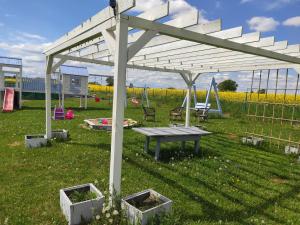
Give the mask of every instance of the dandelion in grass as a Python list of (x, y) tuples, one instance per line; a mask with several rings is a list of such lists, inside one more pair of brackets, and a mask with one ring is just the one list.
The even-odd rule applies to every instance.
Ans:
[(96, 220), (100, 220), (100, 215), (96, 215)]
[(110, 218), (111, 214), (110, 216), (110, 213), (106, 213), (105, 217), (106, 215), (106, 218)]
[(115, 211), (114, 209), (113, 214), (115, 216), (119, 215), (119, 213), (116, 209)]

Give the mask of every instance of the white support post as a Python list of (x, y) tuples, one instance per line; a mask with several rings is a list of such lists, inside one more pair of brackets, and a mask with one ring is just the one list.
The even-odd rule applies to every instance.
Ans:
[(186, 105), (186, 114), (185, 127), (190, 127), (190, 117), (191, 111), (190, 113), (191, 105), (191, 95), (193, 83), (192, 82), (192, 76), (190, 73), (188, 76), (189, 78), (189, 82), (187, 82), (187, 88)]
[(113, 109), (112, 118), (112, 128), (111, 151), (110, 174), (110, 178), (109, 187), (111, 198), (111, 204), (115, 196), (120, 195), (121, 189), (121, 171), (122, 161), (123, 139), (123, 131), (124, 109), (124, 94), (126, 90), (126, 74), (127, 56), (128, 34), (128, 25), (127, 20), (121, 19), (117, 22), (116, 29), (116, 45), (115, 52), (114, 83)]
[(88, 96), (86, 92), (85, 97), (85, 109), (87, 109)]
[(80, 106), (78, 107), (82, 108), (82, 96), (80, 96)]
[(22, 85), (23, 87), (22, 81), (23, 73), (22, 75), (23, 71), (21, 66), (19, 76), (19, 109), (22, 109)]
[(220, 98), (219, 97), (217, 84), (215, 80), (215, 78), (213, 78), (213, 82), (212, 80), (214, 89), (217, 105), (219, 114), (222, 116), (223, 114), (222, 107), (220, 102)]
[(103, 36), (110, 53), (113, 56), (115, 53), (115, 47), (116, 39), (114, 31), (106, 30), (104, 29), (102, 32), (102, 34)]
[(65, 93), (65, 86), (64, 88), (65, 84), (64, 86), (65, 80), (65, 75), (62, 75), (61, 86), (61, 103), (60, 107), (64, 108), (64, 104), (65, 96), (64, 91)]
[(51, 118), (51, 75), (53, 60), (53, 55), (52, 57), (51, 55), (46, 57), (46, 68), (45, 83), (46, 103), (45, 101), (46, 111), (46, 137), (47, 139), (51, 139), (52, 137)]
[(3, 96), (2, 91), (4, 92), (5, 88), (5, 83), (4, 74), (2, 70), (2, 68), (0, 65), (0, 107), (2, 107), (4, 95)]

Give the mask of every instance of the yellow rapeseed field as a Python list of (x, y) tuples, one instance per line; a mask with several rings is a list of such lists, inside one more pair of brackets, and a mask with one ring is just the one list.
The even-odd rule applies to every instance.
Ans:
[[(263, 94), (251, 93), (253, 94), (248, 93), (248, 95), (244, 92), (219, 92), (219, 96), (221, 100), (238, 102), (242, 102), (246, 100), (246, 96), (249, 101), (272, 102), (280, 103), (283, 102), (291, 104), (295, 104), (299, 103), (300, 98), (298, 96), (296, 99), (294, 94), (287, 94), (286, 96), (283, 94), (277, 94), (275, 97), (275, 94)], [(181, 89), (170, 89), (152, 88), (148, 88), (148, 95), (165, 96), (176, 96), (180, 97), (185, 95), (186, 91)], [(95, 92), (113, 92), (113, 87), (104, 86), (93, 84), (89, 84), (89, 90)], [(143, 88), (127, 88), (127, 93), (130, 95), (134, 95), (138, 96), (143, 92)], [(197, 91), (197, 96), (203, 99), (206, 95), (206, 91)]]

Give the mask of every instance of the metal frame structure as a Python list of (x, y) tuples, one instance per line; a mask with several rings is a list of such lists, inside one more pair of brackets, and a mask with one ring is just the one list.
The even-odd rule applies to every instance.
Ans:
[[(0, 103), (2, 106), (2, 102), (3, 98), (2, 93), (5, 89), (5, 74), (12, 74), (16, 76), (16, 81), (14, 89), (19, 92), (19, 109), (23, 108), (22, 107), (22, 72), (23, 68), (22, 63), (22, 59), (19, 58), (3, 57), (1, 55), (0, 60)], [(14, 70), (9, 70), (12, 69)]]
[(259, 69), (286, 68), (292, 68), (297, 67), (300, 71), (300, 45), (288, 45), (287, 41), (275, 42), (274, 37), (260, 38), (259, 32), (243, 34), (241, 27), (225, 30), (221, 30), (221, 20), (216, 20), (202, 25), (199, 20), (199, 12), (190, 13), (182, 18), (178, 18), (161, 23), (159, 19), (167, 20), (170, 10), (170, 2), (136, 16), (128, 15), (127, 11), (135, 7), (135, 0), (123, 0), (118, 2), (116, 16), (112, 8), (108, 7), (63, 36), (45, 50), (46, 64), (46, 137), (51, 139), (51, 98), (50, 81), (51, 75), (60, 65), (69, 60), (108, 66), (114, 66), (114, 90), (113, 103), (110, 176), (110, 191), (111, 195), (119, 194), (121, 190), (121, 173), (123, 141), (124, 97), (126, 86), (126, 72), (127, 68), (180, 74), (186, 83), (188, 96), (186, 108), (186, 126), (190, 127), (190, 106), (192, 85), (201, 73), (212, 72), (235, 71)]
[[(275, 75), (275, 88), (270, 88), (270, 76), (271, 72), (269, 69), (267, 72), (266, 82), (263, 83), (267, 84), (264, 88), (262, 85), (264, 80), (262, 76), (262, 70), (259, 71), (259, 77), (257, 87), (254, 84), (254, 79), (255, 71), (253, 71), (251, 86), (246, 94), (245, 104), (246, 108), (246, 120), (254, 120), (263, 122), (263, 126), (260, 128), (254, 127), (251, 129), (246, 129), (245, 133), (246, 135), (264, 138), (269, 141), (269, 144), (277, 144), (279, 149), (281, 143), (295, 145), (299, 148), (300, 146), (300, 140), (294, 140), (290, 132), (288, 136), (283, 137), (282, 132), (286, 127), (291, 128), (295, 125), (300, 125), (300, 119), (296, 115), (300, 108), (300, 104), (297, 103), (299, 90), (300, 74), (297, 74), (296, 78), (295, 88), (288, 87), (288, 83), (290, 76), (289, 71), (287, 68), (284, 77), (284, 88), (279, 88), (279, 69), (277, 69)], [(293, 97), (293, 99), (287, 99), (288, 94)], [(268, 98), (271, 94), (272, 99)], [(264, 93), (260, 92), (264, 89)], [(279, 134), (275, 133), (279, 130)], [(292, 100), (292, 102), (288, 101)]]

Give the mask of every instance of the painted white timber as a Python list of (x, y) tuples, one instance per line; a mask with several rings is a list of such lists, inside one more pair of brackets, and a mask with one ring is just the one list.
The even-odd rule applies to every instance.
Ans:
[(126, 76), (127, 54), (128, 32), (128, 25), (126, 20), (121, 20), (117, 23), (116, 30), (116, 42), (115, 63), (114, 74), (115, 72), (114, 81), (113, 108), (112, 117), (112, 127), (111, 150), (110, 173), (109, 189), (110, 191), (110, 196), (114, 197), (120, 194), (121, 188), (121, 170), (122, 162), (123, 140), (123, 132), (124, 110), (124, 94), (126, 90)]
[(145, 19), (152, 21), (158, 20), (163, 18), (169, 15), (170, 9), (170, 4), (168, 1), (167, 3), (154, 7), (139, 15), (137, 17)]
[[(167, 59), (170, 57), (180, 57), (180, 55), (185, 54), (198, 52), (207, 50), (211, 49), (215, 49), (214, 47), (200, 44), (198, 43), (182, 40), (176, 40), (178, 41), (172, 43), (160, 45), (158, 45), (152, 48), (146, 48), (140, 51), (138, 55), (134, 57), (132, 61), (130, 62), (138, 63), (142, 62), (143, 63), (156, 62), (160, 60), (161, 59)], [(230, 29), (230, 32), (227, 30), (222, 31), (211, 34), (210, 35), (214, 36), (218, 36), (222, 38), (226, 38), (229, 39), (241, 37), (242, 30), (243, 29), (239, 27), (239, 28)]]
[(201, 74), (202, 73), (197, 73), (199, 74), (194, 75), (192, 81), (194, 83), (195, 83), (197, 79), (198, 79)]
[(60, 59), (57, 63), (52, 66), (52, 73), (56, 72), (57, 68), (58, 70), (60, 66), (64, 64), (67, 60), (64, 59)]
[(192, 82), (192, 74), (188, 74), (189, 80), (189, 82), (187, 86), (187, 93), (186, 100), (187, 98), (186, 107), (186, 116), (185, 127), (190, 127), (190, 122), (191, 106), (191, 99), (192, 85), (193, 87)]
[[(210, 59), (223, 58), (229, 56), (234, 56), (238, 54), (239, 54), (239, 57), (245, 53), (236, 53), (236, 52), (224, 49), (216, 48), (209, 46), (209, 49), (205, 50), (204, 51), (202, 46), (200, 51), (196, 45), (195, 47), (190, 49), (189, 51), (189, 48), (184, 48), (179, 50), (178, 53), (153, 59), (143, 60), (138, 61), (137, 64), (139, 63), (164, 62), (168, 61), (175, 62), (180, 62), (189, 61), (192, 59), (198, 58), (202, 60), (206, 59)], [(258, 41), (248, 43), (249, 39), (244, 39), (244, 41), (240, 40), (241, 42), (239, 43), (245, 43), (252, 46), (257, 47), (262, 47), (273, 46), (274, 44), (274, 37), (270, 37), (268, 38), (262, 38)], [(231, 41), (236, 41), (234, 37)], [(241, 38), (236, 38), (239, 39)]]
[(185, 82), (187, 86), (190, 84), (189, 77), (184, 73), (179, 73)]
[(157, 30), (161, 35), (165, 35), (199, 43), (227, 49), (255, 55), (265, 57), (282, 61), (295, 64), (300, 64), (300, 58), (293, 57), (278, 53), (250, 46), (243, 44), (236, 43), (228, 40), (225, 40), (207, 35), (202, 34), (194, 32), (184, 29), (179, 29), (171, 26), (134, 17), (121, 15), (125, 19), (127, 19), (130, 26), (141, 29)]
[[(186, 29), (191, 30), (196, 32), (205, 33), (205, 34), (210, 33), (217, 32), (221, 30), (221, 20), (218, 20), (203, 24), (199, 24), (192, 26), (189, 25)], [(160, 36), (157, 36), (150, 41), (146, 46), (147, 47), (151, 47), (155, 46), (179, 41), (182, 41), (175, 38), (166, 36)], [(106, 55), (94, 54), (101, 51), (100, 50), (97, 46), (93, 46), (88, 50), (84, 53), (79, 56), (91, 58), (91, 55), (94, 59), (96, 58), (101, 59), (101, 55), (103, 57), (108, 57), (108, 61), (109, 60), (111, 59)], [(136, 36), (132, 34), (133, 35), (129, 35), (129, 40), (132, 42), (136, 41)], [(236, 30), (231, 30), (230, 34), (231, 33), (234, 34)], [(242, 31), (241, 27), (239, 31), (240, 33), (239, 37), (240, 36)], [(106, 49), (102, 50), (105, 51), (105, 50)]]
[[(94, 16), (87, 20), (59, 39), (53, 44), (48, 48), (46, 49), (44, 53), (48, 55), (51, 54), (50, 51), (64, 43), (69, 41), (74, 38), (94, 28), (100, 24), (104, 23), (104, 22), (114, 18), (114, 13), (111, 7), (107, 7), (98, 13)], [(135, 0), (121, 0), (123, 1), (118, 1), (118, 13), (122, 13), (134, 7), (135, 7)]]
[[(265, 59), (266, 58), (256, 56), (249, 54), (241, 53), (234, 51), (227, 51), (227, 52), (220, 54), (214, 56), (216, 57), (205, 57), (201, 55), (199, 56), (194, 55), (194, 56), (190, 55), (188, 58), (184, 58), (170, 61), (172, 63), (181, 63), (184, 65), (190, 65), (191, 63), (200, 65), (213, 64), (223, 62), (223, 61), (229, 63), (235, 63), (236, 61), (234, 60), (241, 61), (246, 61), (248, 60), (261, 58)], [(284, 44), (285, 45), (281, 44), (286, 42), (275, 42), (274, 45), (266, 47), (261, 47), (264, 49), (272, 51), (281, 52), (278, 50), (282, 50), (286, 49), (286, 45)], [(260, 46), (257, 43), (255, 47), (256, 47)]]
[[(266, 58), (262, 57), (254, 57), (250, 55), (243, 55), (245, 56), (240, 56), (240, 58), (233, 57), (229, 58), (212, 60), (204, 62), (205, 61), (198, 61), (194, 62), (192, 61), (189, 63), (185, 63), (177, 64), (177, 68), (180, 69), (187, 69), (191, 68), (191, 66), (194, 68), (203, 68), (201, 69), (208, 68), (217, 68), (226, 66), (231, 65), (231, 66), (238, 65), (244, 65), (248, 64), (257, 65), (263, 64), (280, 63), (281, 61)], [(294, 57), (300, 58), (300, 53), (298, 52), (288, 52), (290, 53), (285, 53), (286, 55)], [(174, 66), (174, 63), (171, 65)]]
[[(192, 26), (197, 24), (199, 20), (199, 12), (195, 10), (196, 11), (193, 11), (186, 16), (184, 20), (179, 18), (169, 21), (164, 24), (166, 24), (178, 27), (179, 28), (183, 28)], [(98, 52), (96, 53), (91, 52), (90, 54), (93, 54), (93, 57), (98, 59), (99, 58), (100, 59), (104, 57), (108, 58), (108, 60), (112, 60), (111, 55), (105, 44), (101, 44), (99, 45), (98, 46)], [(128, 42), (131, 43), (132, 43), (138, 40), (144, 33), (144, 31), (140, 31), (133, 34), (129, 35)], [(83, 54), (79, 55), (82, 57), (86, 57), (86, 55), (81, 55)]]
[(152, 38), (157, 34), (157, 31), (145, 31), (143, 35), (135, 42), (128, 48), (128, 60), (129, 60), (135, 56)]
[(21, 66), (20, 71), (20, 73), (18, 77), (19, 77), (19, 83), (18, 81), (19, 85), (19, 109), (22, 109), (22, 90), (23, 92), (22, 88), (23, 84), (22, 83), (23, 70)]
[(258, 66), (253, 65), (249, 66), (230, 66), (222, 68), (216, 69), (196, 69), (192, 72), (209, 73), (230, 72), (248, 71), (259, 70), (273, 70), (278, 69), (289, 68), (293, 69), (295, 66), (295, 64), (284, 63), (280, 63), (276, 64), (272, 63), (274, 64), (256, 65)]
[(51, 77), (53, 61), (53, 55), (52, 57), (51, 55), (46, 57), (46, 61), (45, 86), (45, 94), (46, 102), (45, 100), (46, 114), (46, 133), (45, 138), (49, 140), (50, 140), (52, 136), (51, 119)]
[(111, 55), (114, 55), (115, 49), (115, 44), (116, 40), (115, 33), (116, 32), (108, 30), (104, 30), (103, 29), (102, 34), (105, 40), (105, 43), (108, 48)]
[[(138, 15), (137, 16), (137, 17), (145, 19), (152, 21), (158, 20), (163, 18), (169, 15), (169, 4), (167, 1), (167, 3), (153, 8), (145, 12)], [(71, 49), (67, 52), (66, 53), (66, 54), (70, 54), (76, 52), (74, 51), (82, 50), (82, 49), (90, 47), (91, 48), (97, 48), (97, 45), (101, 43), (100, 42), (104, 41), (103, 37), (100, 37), (93, 40)], [(134, 28), (129, 28), (129, 31), (133, 29)]]
[[(101, 60), (90, 59), (86, 58), (72, 56), (66, 55), (58, 55), (54, 56), (57, 58), (61, 58), (66, 59), (71, 61), (75, 61), (79, 62), (95, 64), (99, 65), (110, 66), (114, 66), (114, 62), (110, 62)], [(169, 73), (185, 73), (190, 72), (187, 70), (178, 70), (175, 68), (170, 69), (162, 67), (150, 67), (135, 65), (127, 65), (127, 68), (134, 69), (152, 71), (164, 72)]]
[[(274, 60), (268, 59), (264, 57), (255, 56), (250, 54), (241, 53), (234, 51), (230, 51), (232, 56), (230, 57), (226, 55), (230, 53), (224, 53), (225, 55), (220, 54), (219, 57), (210, 57), (206, 59), (207, 57), (201, 55), (197, 56), (190, 55), (187, 57), (182, 53), (182, 59), (175, 60), (161, 61), (158, 63), (146, 64), (144, 65), (151, 66), (158, 66), (162, 64), (166, 66), (167, 68), (171, 68), (175, 67), (179, 69), (183, 69), (190, 70), (193, 68), (200, 69), (207, 68), (211, 69), (211, 66), (215, 68), (221, 63), (226, 63), (231, 65), (236, 64), (240, 62), (248, 62), (248, 63), (252, 61), (257, 63), (257, 59), (258, 60), (264, 61), (268, 63)], [(265, 47), (263, 49), (275, 51), (279, 53), (283, 53), (290, 56), (298, 56), (292, 53), (299, 53), (299, 46), (295, 45), (287, 48), (287, 44), (286, 40), (281, 42), (275, 42), (273, 46)], [(210, 53), (213, 55), (214, 50)]]
[(96, 38), (101, 36), (101, 32), (106, 29), (114, 29), (116, 22), (115, 18), (114, 17), (100, 24), (92, 29), (79, 35), (52, 48), (44, 52), (47, 55), (55, 55), (63, 52), (80, 45), (92, 40)]

